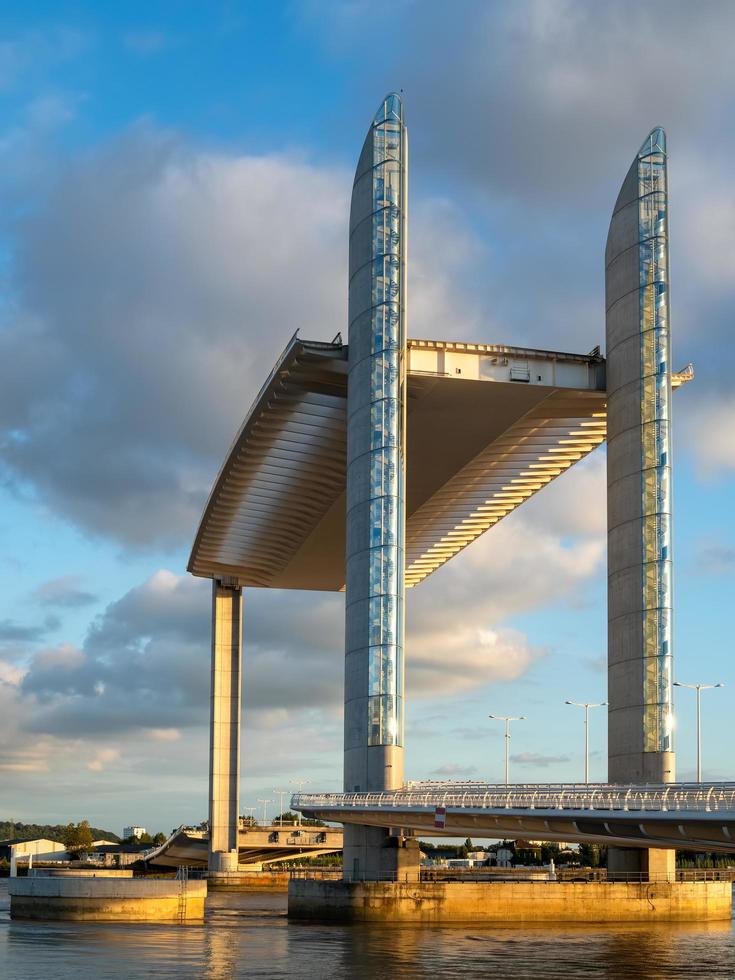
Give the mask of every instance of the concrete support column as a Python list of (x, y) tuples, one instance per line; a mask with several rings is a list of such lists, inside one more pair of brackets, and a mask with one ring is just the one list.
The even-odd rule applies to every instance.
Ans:
[[(401, 99), (394, 94), (386, 97), (372, 123), (361, 152), (353, 188), (350, 218), (349, 281), (349, 365), (347, 411), (347, 461), (344, 791), (383, 791), (403, 785), (404, 576), (405, 496), (405, 314), (406, 136)], [(386, 876), (397, 868), (395, 839), (385, 830), (345, 826), (344, 865), (346, 877), (362, 879)]]
[(658, 881), (666, 880), (671, 881), (676, 881), (676, 850), (667, 848), (621, 848), (615, 847), (608, 850), (608, 872), (613, 880), (616, 875), (625, 876), (631, 876), (632, 881), (636, 879)]
[(242, 591), (240, 587), (213, 580), (212, 599), (212, 645), (210, 725), (209, 870), (215, 872), (238, 871), (238, 853), (241, 689), (242, 645)]
[[(669, 318), (667, 156), (664, 131), (656, 128), (649, 134), (627, 173), (613, 211), (606, 247), (606, 340), (608, 407), (608, 670), (609, 781), (617, 783), (666, 783), (675, 779), (673, 746), (672, 665), (671, 433), (670, 429), (671, 361)], [(643, 850), (610, 854), (611, 866), (623, 862), (622, 870), (648, 872), (652, 866), (663, 867), (674, 859)]]

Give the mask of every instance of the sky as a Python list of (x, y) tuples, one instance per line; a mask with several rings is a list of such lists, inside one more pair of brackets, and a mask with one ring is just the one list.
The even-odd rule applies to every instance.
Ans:
[[(728, 2), (529, 0), (253, 2), (6, 2), (0, 15), (0, 819), (52, 822), (85, 819), (119, 833), (125, 823), (156, 831), (207, 817), (210, 584), (185, 574), (189, 547), (217, 468), (263, 379), (296, 328), (307, 339), (329, 340), (346, 326), (348, 204), (354, 167), (371, 117), (386, 91), (402, 90), (409, 128), (409, 337), (513, 344), (585, 353), (604, 341), (604, 246), (612, 205), (631, 160), (652, 126), (664, 125), (669, 141), (672, 331), (675, 368), (693, 361), (697, 377), (674, 397), (675, 535), (675, 677), (728, 685), (703, 695), (704, 777), (735, 780), (729, 721), (733, 706), (731, 606), (735, 579), (735, 393), (732, 386), (735, 201), (732, 190), (735, 6)], [(564, 700), (603, 701), (606, 695), (605, 458), (601, 448), (407, 595), (406, 778), (502, 780), (504, 738), (488, 713), (526, 715), (512, 730), (512, 781), (571, 781), (583, 778), (583, 716)], [(242, 812), (303, 780), (313, 791), (340, 789), (343, 596), (248, 589), (244, 603), (244, 693), (241, 796)], [(677, 693), (678, 777), (695, 774), (694, 695)], [(605, 779), (606, 717), (601, 707), (591, 719), (591, 777)]]

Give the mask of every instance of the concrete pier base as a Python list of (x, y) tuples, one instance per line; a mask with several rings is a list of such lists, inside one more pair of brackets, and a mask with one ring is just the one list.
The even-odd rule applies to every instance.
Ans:
[(676, 878), (676, 853), (675, 849), (653, 848), (627, 848), (611, 847), (608, 851), (608, 869), (611, 873), (619, 875), (639, 875), (642, 880), (648, 879), (659, 881), (666, 877), (674, 882)]
[(420, 851), (417, 839), (393, 833), (381, 828), (353, 826), (345, 825), (344, 832), (343, 866), (345, 880), (352, 881), (387, 880), (396, 881), (418, 881), (420, 876)]
[(158, 921), (184, 924), (203, 920), (207, 883), (202, 880), (186, 880), (138, 878), (40, 876), (13, 879), (9, 888), (11, 918), (102, 921)]
[(600, 883), (534, 882), (486, 883), (456, 882), (428, 883), (318, 881), (310, 879), (294, 879), (289, 884), (288, 915), (296, 919), (438, 924), (461, 923), (498, 924), (548, 922), (577, 922), (581, 923), (730, 920), (732, 912), (732, 888), (729, 882)]

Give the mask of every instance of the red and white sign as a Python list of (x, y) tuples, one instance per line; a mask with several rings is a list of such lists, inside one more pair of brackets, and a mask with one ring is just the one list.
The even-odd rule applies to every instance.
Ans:
[(445, 827), (446, 817), (446, 807), (435, 807), (434, 827), (443, 829)]

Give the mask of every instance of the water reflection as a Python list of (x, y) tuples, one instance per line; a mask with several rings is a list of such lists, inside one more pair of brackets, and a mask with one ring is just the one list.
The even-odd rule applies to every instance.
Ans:
[(241, 977), (378, 980), (496, 976), (518, 978), (648, 978), (652, 980), (735, 977), (735, 948), (731, 923), (611, 926), (547, 926), (531, 928), (345, 926), (287, 922), (285, 895), (215, 895), (208, 901), (207, 918), (202, 926), (172, 927), (155, 925), (10, 922), (8, 915), (7, 881), (0, 881), (0, 975), (5, 980), (88, 980), (145, 977), (209, 978), (223, 980)]

